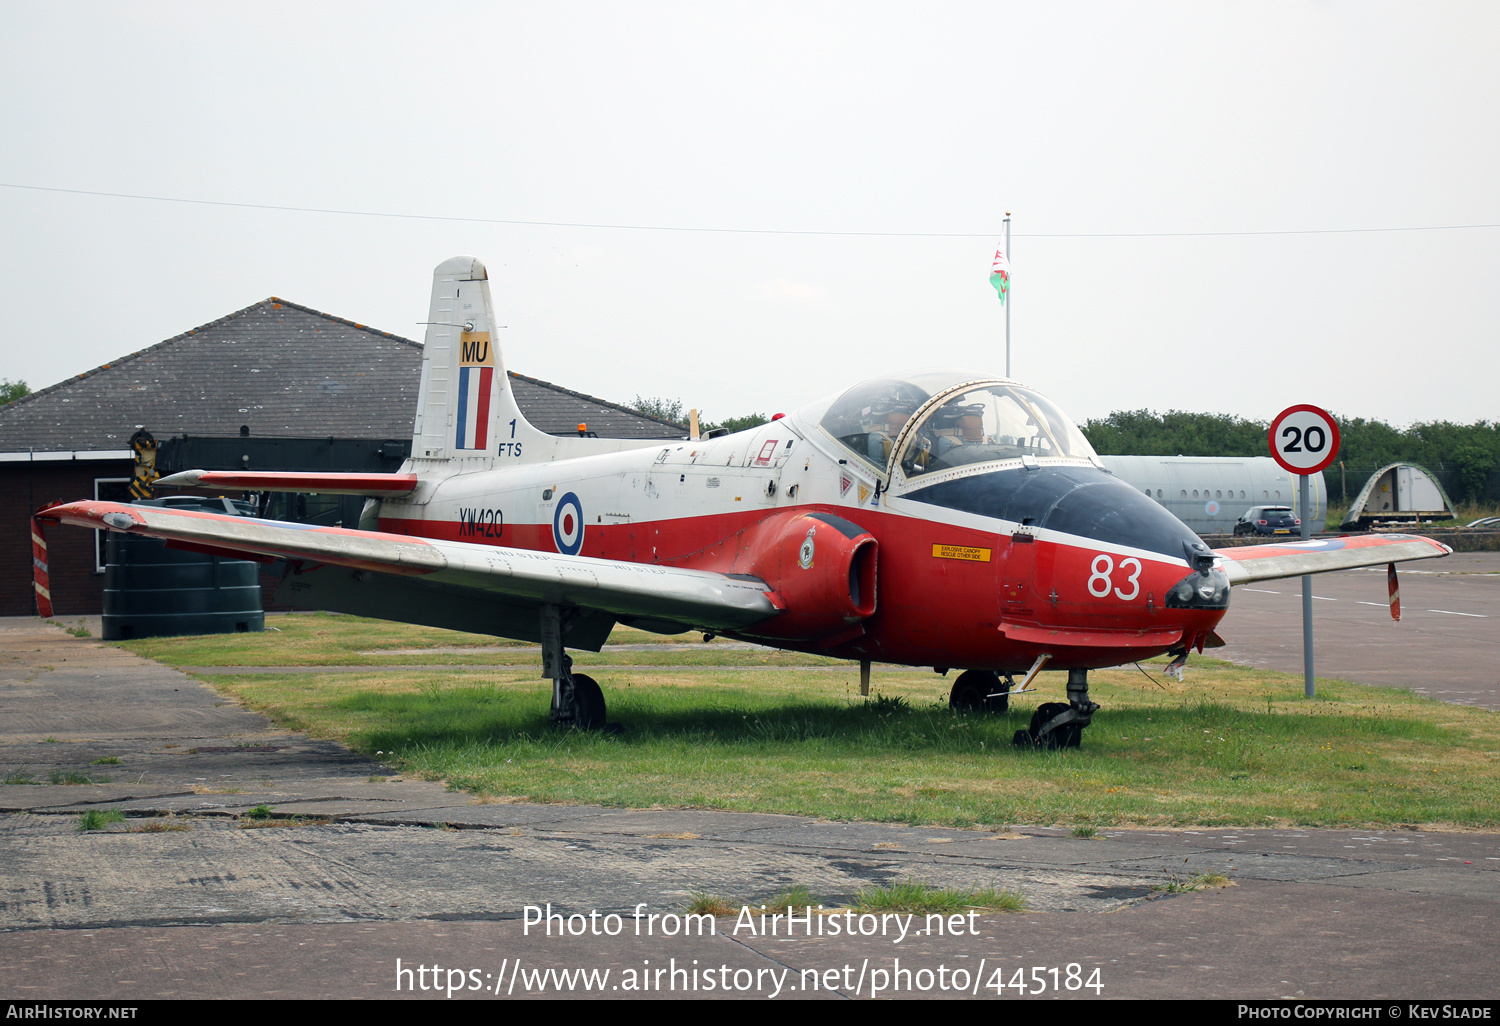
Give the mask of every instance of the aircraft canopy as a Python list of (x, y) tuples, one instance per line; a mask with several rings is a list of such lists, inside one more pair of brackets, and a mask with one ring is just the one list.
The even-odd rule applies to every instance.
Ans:
[(1094, 451), (1072, 420), (1050, 401), (1035, 391), (1004, 381), (949, 374), (928, 374), (861, 382), (833, 401), (819, 423), (827, 433), (869, 465), (885, 471), (895, 448), (901, 446), (900, 463), (907, 478), (976, 464), (1046, 457), (1095, 460)]

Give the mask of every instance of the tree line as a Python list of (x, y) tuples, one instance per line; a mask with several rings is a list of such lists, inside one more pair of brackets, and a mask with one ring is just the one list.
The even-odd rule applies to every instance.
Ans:
[[(685, 430), (688, 416), (682, 400), (657, 397), (642, 397), (638, 393), (629, 405), (638, 413), (675, 424), (683, 425)], [(767, 415), (757, 412), (716, 422), (706, 420), (700, 410), (699, 420), (700, 430), (704, 432), (723, 428), (732, 433), (767, 423), (770, 419)]]
[[(1336, 416), (1342, 440), (1332, 476), (1340, 461), (1348, 472), (1367, 474), (1390, 463), (1411, 461), (1440, 474), (1454, 499), (1476, 501), (1497, 497), (1491, 493), (1500, 490), (1500, 422), (1480, 421), (1466, 425), (1442, 421), (1418, 423), (1401, 430), (1379, 420)], [(1087, 420), (1080, 428), (1100, 455), (1268, 456), (1268, 422), (1245, 419), (1225, 414), (1137, 410), (1112, 412), (1107, 417)], [(1351, 489), (1363, 484), (1362, 477)]]

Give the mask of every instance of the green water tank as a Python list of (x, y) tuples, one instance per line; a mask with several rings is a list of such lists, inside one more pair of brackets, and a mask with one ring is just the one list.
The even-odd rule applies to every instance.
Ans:
[[(111, 531), (107, 537), (102, 632), (105, 640), (259, 631), (265, 630), (258, 562), (170, 548), (161, 540)], [(138, 500), (135, 504), (245, 516), (254, 514), (254, 504), (194, 496), (173, 496), (161, 499)]]

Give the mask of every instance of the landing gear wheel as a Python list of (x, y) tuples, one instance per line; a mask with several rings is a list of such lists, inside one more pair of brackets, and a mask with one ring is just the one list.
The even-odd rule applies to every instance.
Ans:
[(1043, 727), (1054, 718), (1070, 709), (1070, 705), (1065, 703), (1044, 703), (1038, 707), (1032, 718), (1029, 733), (1032, 743), (1040, 747), (1055, 749), (1071, 747), (1079, 747), (1083, 727), (1075, 721), (1060, 725), (1043, 737), (1040, 733)]
[(1008, 709), (1008, 694), (995, 694), (1006, 689), (998, 674), (992, 671), (980, 670), (966, 670), (956, 679), (950, 694), (950, 708), (956, 711), (982, 711), (994, 714), (1004, 714)]
[(604, 728), (606, 723), (606, 705), (602, 690), (595, 680), (587, 675), (576, 673), (572, 675), (574, 697), (572, 726), (582, 730), (598, 730)]

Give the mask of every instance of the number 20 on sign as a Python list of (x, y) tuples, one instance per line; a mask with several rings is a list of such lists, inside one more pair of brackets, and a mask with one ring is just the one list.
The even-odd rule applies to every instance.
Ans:
[(1319, 407), (1304, 404), (1290, 407), (1278, 415), (1272, 422), (1269, 434), (1271, 454), (1280, 465), (1294, 475), (1311, 475), (1320, 472), (1335, 460), (1340, 446), (1340, 433), (1335, 419)]

